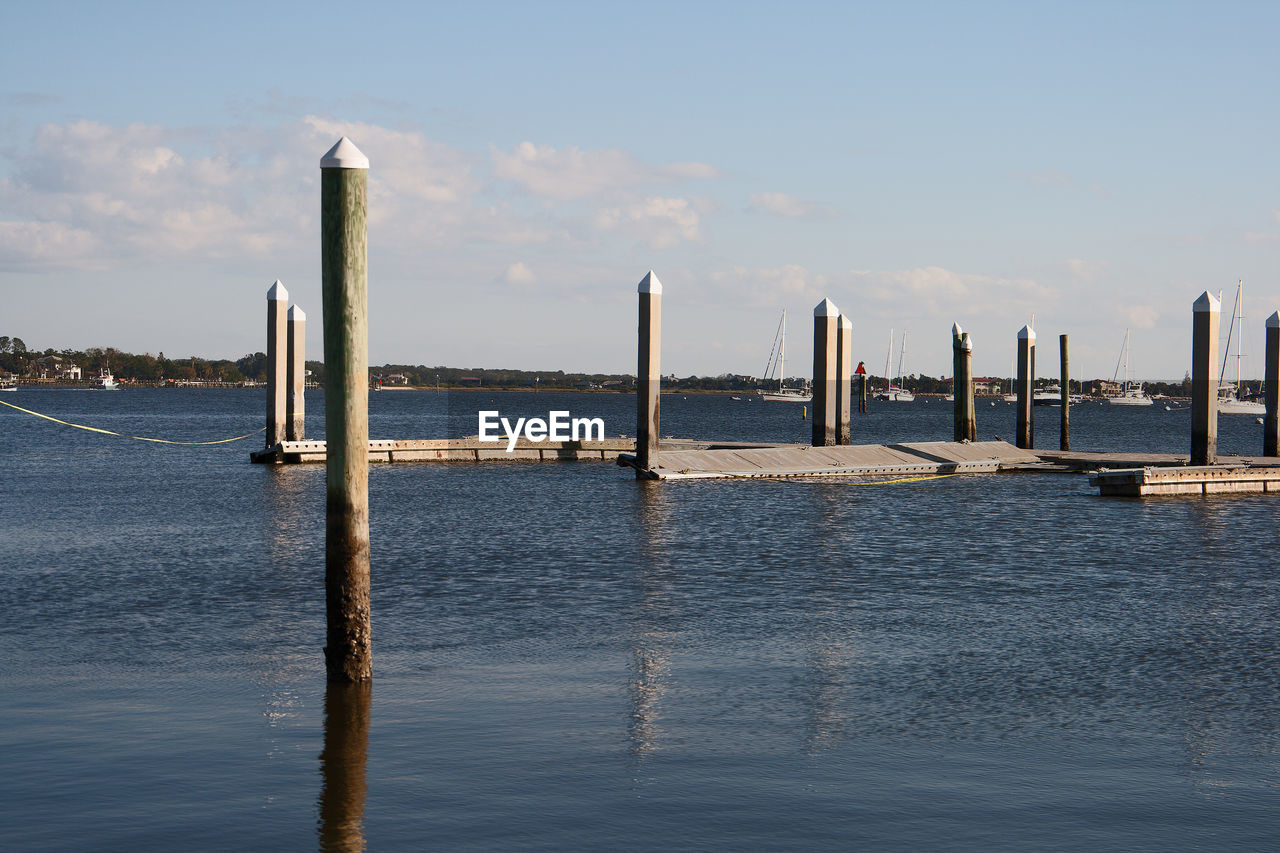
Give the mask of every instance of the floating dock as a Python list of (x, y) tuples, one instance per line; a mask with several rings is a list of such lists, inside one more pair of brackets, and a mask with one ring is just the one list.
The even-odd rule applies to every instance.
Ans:
[(1222, 464), (1210, 466), (1148, 467), (1101, 471), (1090, 475), (1090, 484), (1099, 487), (1101, 496), (1150, 496), (1280, 492), (1280, 459), (1270, 459), (1271, 464), (1261, 466)]
[[(789, 478), (839, 476), (924, 475), (951, 473), (987, 473), (1039, 464), (1041, 459), (1033, 452), (1020, 450), (1003, 441), (982, 442), (927, 442), (889, 445), (850, 445), (819, 447), (795, 444), (747, 447), (716, 447), (704, 449), (669, 449), (661, 445), (650, 468), (638, 471), (643, 478), (665, 480), (729, 478)], [(630, 454), (619, 454), (618, 464), (636, 467), (636, 458)]]
[[(872, 476), (910, 476), (1045, 471), (1090, 474), (1090, 484), (1099, 487), (1101, 496), (1143, 496), (1280, 492), (1280, 457), (1224, 457), (1213, 466), (1188, 466), (1186, 454), (1123, 453), (1022, 450), (1004, 441), (915, 443), (814, 447), (810, 445), (663, 439), (648, 469), (637, 468), (634, 438), (623, 437), (573, 442), (531, 442), (524, 438), (508, 453), (505, 442), (481, 442), (477, 436), (454, 439), (408, 440), (369, 440), (368, 449), (370, 463), (437, 462), (495, 462), (611, 461), (636, 469), (641, 478), (659, 480), (725, 479), (774, 479)], [(250, 455), (253, 462), (264, 464), (325, 463), (325, 441), (284, 441)]]
[[(532, 442), (522, 437), (509, 453), (506, 448), (506, 440), (481, 442), (477, 435), (462, 438), (418, 440), (370, 439), (368, 445), (369, 461), (386, 463), (407, 462), (498, 461), (613, 461), (624, 453), (635, 453), (635, 439), (626, 437), (564, 442), (550, 441)], [(284, 441), (262, 450), (250, 452), (251, 462), (263, 464), (322, 463), (326, 461), (326, 442), (322, 440)], [(743, 442), (713, 442), (682, 439), (665, 439), (660, 443), (663, 449), (680, 451), (737, 448), (758, 448), (769, 445)]]

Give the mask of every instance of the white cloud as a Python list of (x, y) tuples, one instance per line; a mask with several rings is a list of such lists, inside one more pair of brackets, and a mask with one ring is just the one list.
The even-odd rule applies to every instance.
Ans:
[(1127, 327), (1141, 329), (1155, 329), (1161, 315), (1159, 310), (1156, 306), (1147, 304), (1137, 304), (1135, 305), (1120, 305), (1115, 309), (1117, 314), (1125, 319)]
[(1073, 258), (1067, 260), (1066, 264), (1071, 274), (1078, 280), (1086, 282), (1092, 281), (1107, 272), (1110, 266), (1109, 261), (1089, 261)]
[(510, 264), (504, 274), (504, 279), (507, 283), (520, 285), (536, 283), (537, 277), (533, 272), (523, 261)]
[(557, 149), (525, 141), (509, 154), (495, 149), (491, 152), (496, 177), (515, 182), (533, 195), (562, 200), (583, 199), (637, 186), (675, 183), (716, 177), (717, 171), (710, 165), (698, 163), (676, 163), (663, 166), (649, 166), (623, 150), (615, 149), (582, 150), (575, 147)]
[(1031, 279), (1014, 279), (980, 274), (960, 273), (934, 266), (892, 271), (855, 270), (850, 273), (853, 289), (863, 298), (882, 303), (897, 303), (910, 306), (913, 312), (952, 316), (966, 316), (978, 305), (989, 306), (985, 312), (998, 316), (1019, 316), (1041, 309), (1057, 300), (1057, 292)]
[(622, 231), (648, 243), (653, 249), (669, 248), (683, 241), (697, 242), (701, 239), (699, 214), (693, 201), (683, 198), (650, 197), (627, 206), (601, 209), (595, 214), (594, 223), (600, 231)]
[(756, 208), (786, 218), (814, 218), (829, 215), (829, 210), (818, 204), (801, 200), (784, 193), (761, 193), (750, 196), (751, 204)]
[[(1249, 231), (1245, 235), (1245, 242), (1251, 245), (1260, 245), (1265, 246), (1280, 245), (1280, 231), (1258, 232)], [(1276, 225), (1280, 225), (1280, 208), (1271, 212), (1272, 219)]]
[(740, 266), (712, 273), (708, 278), (714, 283), (751, 307), (775, 307), (793, 305), (797, 302), (816, 303), (827, 295), (826, 290), (830, 282), (826, 276), (814, 273), (802, 266), (793, 264), (770, 268), (750, 269)]

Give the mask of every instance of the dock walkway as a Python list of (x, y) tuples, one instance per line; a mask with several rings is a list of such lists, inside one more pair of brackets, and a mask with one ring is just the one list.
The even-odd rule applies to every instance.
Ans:
[[(1040, 463), (1034, 452), (1020, 450), (1003, 441), (970, 443), (928, 442), (886, 445), (853, 445), (818, 447), (797, 444), (732, 448), (723, 447), (676, 450), (661, 446), (651, 468), (640, 473), (645, 477), (664, 480), (726, 478), (777, 478), (839, 476), (920, 475), (947, 473), (983, 473)], [(635, 455), (620, 453), (618, 463), (635, 467)]]

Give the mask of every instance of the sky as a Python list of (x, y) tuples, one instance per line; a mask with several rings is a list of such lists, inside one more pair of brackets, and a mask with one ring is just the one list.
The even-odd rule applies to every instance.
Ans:
[(782, 311), (787, 310), (789, 375), (810, 375), (813, 307), (829, 297), (854, 324), (854, 357), (883, 374), (891, 329), (897, 350), (906, 331), (905, 372), (949, 376), (953, 322), (973, 335), (975, 375), (1009, 375), (1019, 329), (1031, 323), (1040, 341), (1039, 373), (1056, 376), (1058, 335), (1069, 334), (1074, 376), (1111, 378), (1128, 328), (1132, 377), (1180, 380), (1190, 366), (1191, 305), (1202, 292), (1222, 293), (1224, 340), (1238, 280), (1244, 282), (1244, 374), (1261, 376), (1264, 320), (1280, 306), (1280, 51), (1280, 5), (1273, 2), (615, 3), (547, 2), (400, 3), (11, 3), (0, 5), (0, 331), (38, 349), (95, 347), (227, 359), (265, 349), (265, 291), (279, 278), (309, 318), (308, 355), (321, 354), (319, 158), (344, 134), (369, 157), (369, 315), (370, 362), (634, 374), (637, 284), (651, 268), (663, 284), (663, 374), (762, 374)]

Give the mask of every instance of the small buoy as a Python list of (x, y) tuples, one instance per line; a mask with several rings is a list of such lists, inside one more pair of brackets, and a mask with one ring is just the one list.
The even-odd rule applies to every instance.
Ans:
[(1164, 407), (1166, 411), (1171, 411), (1171, 407), (1168, 405), (1167, 405)]
[(1255, 421), (1259, 424), (1264, 424), (1264, 418), (1262, 417), (1257, 417)]
[(802, 419), (807, 419), (807, 408), (806, 406), (802, 406)]

